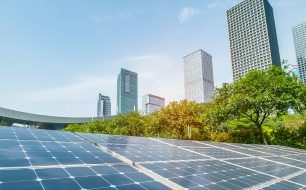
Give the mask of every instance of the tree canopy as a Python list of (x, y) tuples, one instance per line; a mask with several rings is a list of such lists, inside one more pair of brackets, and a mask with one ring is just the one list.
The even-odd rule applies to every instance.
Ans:
[[(256, 70), (252, 70), (247, 74), (245, 78), (240, 77), (238, 81), (230, 84), (226, 83), (225, 82), (221, 88), (216, 88), (213, 98), (213, 103), (212, 110), (209, 112), (210, 120), (214, 120), (214, 123), (220, 123), (225, 121), (243, 118), (246, 118), (257, 126), (262, 136), (264, 143), (267, 144), (265, 137), (262, 130), (262, 125), (266, 118), (274, 114), (279, 116), (287, 112), (288, 109), (292, 109), (297, 112), (302, 112), (305, 110), (306, 96), (306, 86), (296, 77), (287, 72), (280, 67), (271, 66), (273, 67), (264, 71)], [(286, 70), (286, 65), (284, 67)], [(285, 64), (284, 60), (283, 64)]]
[[(197, 103), (193, 101), (184, 100), (171, 102), (165, 107), (147, 115), (144, 115), (140, 112), (133, 112), (123, 115), (117, 115), (116, 119), (91, 123), (81, 125), (71, 125), (64, 130), (78, 131), (121, 135), (155, 137), (162, 135), (161, 137), (186, 139), (187, 128), (191, 126), (193, 135), (203, 140), (208, 139), (216, 139), (223, 142), (229, 142), (232, 140), (224, 140), (230, 136), (225, 133), (231, 132), (231, 137), (234, 142), (245, 142), (241, 136), (242, 134), (249, 139), (248, 143), (259, 142), (258, 139), (263, 140), (259, 143), (266, 143), (271, 142), (271, 138), (266, 139), (265, 135), (272, 135), (271, 130), (281, 127), (286, 122), (270, 120), (271, 116), (289, 118), (288, 113), (288, 109), (292, 109), (296, 113), (303, 113), (305, 109), (306, 99), (306, 86), (294, 75), (285, 71), (287, 67), (285, 61), (283, 61), (284, 69), (273, 66), (266, 70), (251, 70), (244, 78), (240, 77), (238, 81), (231, 83), (224, 83), (221, 88), (216, 88), (211, 102), (205, 103)], [(298, 131), (300, 127), (303, 127), (304, 121), (302, 117), (295, 122), (300, 124), (294, 131)], [(289, 131), (284, 130), (280, 130), (282, 134)], [(217, 138), (215, 136), (222, 133), (224, 134)], [(254, 138), (248, 138), (253, 134)]]

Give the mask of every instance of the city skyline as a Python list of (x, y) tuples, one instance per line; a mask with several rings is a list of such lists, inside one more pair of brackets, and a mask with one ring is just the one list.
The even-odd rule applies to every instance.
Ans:
[[(71, 3), (58, 1), (31, 2), (20, 2), (18, 7), (11, 1), (4, 1), (0, 9), (0, 22), (4, 29), (0, 31), (4, 45), (0, 52), (0, 65), (3, 71), (1, 75), (3, 79), (1, 85), (0, 106), (6, 108), (32, 113), (59, 116), (96, 116), (96, 95), (100, 92), (109, 96), (112, 100), (116, 99), (116, 81), (118, 70), (122, 67), (139, 73), (139, 94), (146, 94), (153, 92), (165, 98), (167, 104), (171, 101), (184, 99), (184, 82), (181, 57), (199, 49), (204, 49), (214, 57), (214, 71), (215, 85), (220, 87), (223, 82), (232, 82), (230, 55), (225, 11), (243, 1), (219, 1), (215, 0), (187, 2), (179, 0), (175, 2), (169, 1), (159, 1), (149, 2), (133, 1), (129, 3), (122, 1), (116, 3), (96, 1)], [(290, 64), (297, 65), (292, 35), (292, 27), (305, 22), (304, 9), (306, 2), (301, 0), (285, 1), (269, 0), (273, 7), (280, 50), (281, 59), (288, 59)], [(116, 114), (116, 104), (112, 103), (112, 115)], [(142, 100), (138, 100), (139, 106)]]

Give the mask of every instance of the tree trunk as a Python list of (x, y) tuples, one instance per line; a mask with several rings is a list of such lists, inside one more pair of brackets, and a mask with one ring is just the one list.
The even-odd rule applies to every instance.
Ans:
[(265, 144), (266, 145), (268, 145), (267, 141), (262, 130), (262, 127), (261, 126), (257, 126), (260, 132), (262, 137)]

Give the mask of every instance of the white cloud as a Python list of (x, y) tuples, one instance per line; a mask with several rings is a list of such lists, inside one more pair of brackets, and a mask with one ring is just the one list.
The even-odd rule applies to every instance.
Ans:
[(182, 24), (186, 22), (188, 20), (189, 20), (196, 15), (199, 14), (199, 10), (195, 8), (184, 7), (179, 13), (179, 17), (178, 17), (180, 25), (181, 24)]

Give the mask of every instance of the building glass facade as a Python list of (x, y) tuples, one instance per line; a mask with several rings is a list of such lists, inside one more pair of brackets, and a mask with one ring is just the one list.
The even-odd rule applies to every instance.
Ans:
[(99, 98), (97, 104), (97, 117), (110, 116), (111, 116), (111, 101), (109, 97), (107, 96), (106, 96), (99, 94)]
[(292, 32), (293, 30), (293, 34), (295, 49), (296, 54), (298, 69), (300, 81), (301, 79), (305, 85), (306, 83), (306, 22), (297, 26), (293, 27)]
[(161, 109), (161, 108), (165, 107), (165, 99), (154, 95), (148, 94), (143, 96), (142, 97), (142, 110), (145, 115), (146, 115), (153, 112), (157, 109)]
[(203, 102), (207, 102), (211, 101), (211, 96), (213, 96), (214, 90), (213, 66), (212, 63), (212, 56), (202, 50), (197, 51), (188, 55), (183, 58), (184, 72), (184, 80), (185, 94), (185, 98), (189, 101), (195, 101), (199, 103)]
[(121, 68), (121, 71), (118, 76), (117, 83), (117, 113), (125, 114), (129, 113), (133, 111), (138, 111), (138, 80), (137, 73)]
[(273, 10), (268, 0), (245, 0), (227, 11), (227, 18), (230, 47), (231, 56), (232, 72), (233, 79), (234, 81), (238, 80), (239, 73), (243, 78), (251, 69), (260, 70), (265, 70), (269, 68), (269, 65), (273, 64), (276, 66), (281, 66), (281, 62), (280, 57), (277, 37), (275, 24)]

